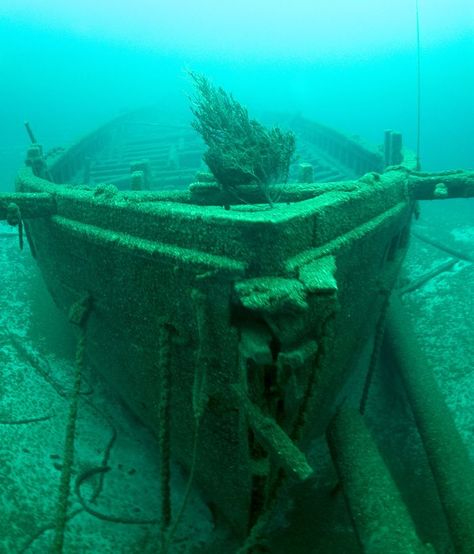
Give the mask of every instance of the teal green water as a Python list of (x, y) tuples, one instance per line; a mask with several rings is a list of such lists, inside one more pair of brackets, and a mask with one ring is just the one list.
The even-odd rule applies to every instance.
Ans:
[[(354, 4), (340, 0), (323, 6), (301, 1), (285, 7), (265, 1), (240, 3), (233, 11), (226, 3), (202, 2), (199, 9), (187, 1), (157, 6), (145, 0), (130, 8), (121, 3), (94, 5), (90, 2), (67, 5), (48, 0), (38, 12), (26, 1), (0, 5), (0, 72), (1, 76), (0, 131), (0, 188), (8, 189), (27, 142), (22, 123), (28, 118), (41, 141), (49, 146), (72, 141), (123, 110), (159, 101), (168, 112), (186, 110), (186, 94), (191, 90), (184, 71), (187, 67), (204, 73), (236, 95), (248, 108), (298, 112), (377, 144), (381, 142), (384, 129), (392, 128), (402, 132), (407, 146), (416, 148), (416, 47), (415, 2), (402, 2), (390, 8), (371, 1)], [(474, 9), (467, 0), (461, 0), (448, 4), (420, 5), (421, 57), (421, 155), (424, 168), (432, 170), (474, 166), (471, 135), (474, 129)]]
[[(0, 191), (12, 189), (16, 170), (22, 164), (29, 141), (22, 123), (27, 119), (45, 149), (71, 143), (121, 112), (158, 102), (170, 118), (190, 117), (188, 97), (192, 88), (186, 68), (201, 72), (226, 89), (256, 114), (265, 110), (298, 113), (378, 145), (386, 128), (402, 132), (406, 147), (415, 150), (417, 130), (417, 57), (414, 1), (387, 2), (338, 0), (324, 3), (296, 0), (287, 6), (268, 0), (212, 1), (176, 0), (174, 4), (148, 0), (122, 1), (0, 0)], [(70, 396), (76, 341), (63, 314), (55, 309), (28, 248), (18, 252), (16, 232), (2, 223), (0, 227), (0, 485), (0, 554), (51, 552)], [(127, 412), (95, 371), (86, 374), (77, 427), (73, 501), (63, 553), (144, 553), (159, 552), (157, 517), (161, 509), (160, 470), (154, 437)], [(413, 230), (465, 255), (446, 270), (405, 296), (407, 309), (457, 427), (472, 457), (474, 420), (473, 335), (474, 242), (473, 199), (422, 203), (420, 220), (413, 222)], [(424, 170), (474, 169), (474, 3), (470, 0), (421, 0), (421, 161)], [(367, 420), (382, 449), (390, 472), (403, 487), (404, 498), (423, 543), (432, 542), (437, 552), (452, 552), (448, 529), (405, 395), (389, 363), (375, 376)], [(357, 554), (360, 550), (336, 480), (325, 465), (325, 447), (318, 443), (312, 452), (314, 465), (325, 469), (310, 486), (298, 486), (290, 509), (274, 515), (270, 553), (305, 554), (318, 543), (318, 551), (330, 554)], [(234, 554), (236, 544), (214, 528), (211, 509), (194, 490), (171, 552), (191, 552), (191, 544), (202, 552)], [(414, 236), (403, 270), (401, 284), (409, 285), (445, 263), (449, 253)], [(174, 519), (185, 495), (187, 478), (173, 465), (171, 489)], [(103, 482), (99, 480), (106, 464), (112, 468)]]

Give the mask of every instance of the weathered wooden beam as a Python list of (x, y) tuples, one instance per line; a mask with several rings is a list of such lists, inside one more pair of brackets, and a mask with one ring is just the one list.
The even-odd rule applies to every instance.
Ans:
[(428, 545), (424, 545), (419, 538), (409, 512), (389, 471), (361, 416), (356, 409), (343, 407), (332, 420), (327, 432), (328, 443), (347, 505), (362, 552), (366, 553), (380, 553), (403, 554), (408, 552), (429, 554), (435, 551)]
[(285, 470), (287, 474), (298, 480), (303, 481), (310, 477), (313, 473), (313, 469), (308, 462), (305, 455), (273, 418), (263, 413), (259, 407), (253, 403), (241, 389), (236, 386), (232, 391), (239, 403), (241, 408), (245, 414), (249, 425), (255, 435), (256, 439), (266, 451), (267, 451), (277, 464)]
[(412, 230), (411, 234), (419, 240), (428, 244), (458, 259), (470, 262), (474, 262), (474, 257), (469, 254), (453, 248), (442, 243), (437, 240), (431, 238)]
[(2, 193), (0, 196), (0, 220), (8, 220), (9, 206), (15, 204), (18, 206), (22, 219), (27, 219), (50, 216), (56, 213), (56, 203), (52, 194), (46, 193)]
[(422, 275), (418, 278), (410, 282), (406, 285), (402, 287), (398, 291), (400, 295), (410, 292), (417, 289), (421, 287), (430, 280), (435, 277), (446, 271), (450, 270), (458, 261), (457, 259), (451, 259), (446, 262), (440, 264), (430, 271)]
[(430, 366), (415, 337), (416, 335), (408, 318), (402, 303), (397, 295), (392, 296), (385, 335), (385, 352), (396, 365), (399, 370), (436, 485), (441, 503), (455, 548), (457, 553), (474, 553), (474, 467), (466, 447), (460, 435)]
[(398, 165), (402, 163), (403, 159), (402, 146), (402, 137), (401, 133), (395, 132), (391, 130), (386, 130), (384, 137), (384, 160), (386, 166), (394, 165)]
[(438, 173), (418, 173), (413, 172), (409, 173), (408, 178), (409, 188), (414, 198), (418, 200), (430, 200), (454, 198), (463, 198), (474, 197), (474, 171), (457, 170)]
[[(222, 190), (217, 183), (210, 181), (199, 181), (192, 183), (189, 187), (192, 202), (201, 205), (218, 205), (237, 204), (242, 202), (240, 199), (239, 190), (242, 190), (242, 194), (248, 202), (264, 202), (261, 188), (256, 185), (246, 185), (240, 188), (236, 188), (234, 192)], [(357, 188), (355, 181), (338, 181), (340, 182), (322, 183), (302, 183), (287, 185), (275, 185), (275, 191), (278, 190), (279, 202), (295, 202), (314, 198), (328, 192), (354, 192)]]

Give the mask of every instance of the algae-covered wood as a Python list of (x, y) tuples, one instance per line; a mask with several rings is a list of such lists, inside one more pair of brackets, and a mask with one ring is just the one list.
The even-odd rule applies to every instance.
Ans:
[[(270, 210), (262, 206), (230, 209), (169, 201), (139, 202), (113, 189), (78, 190), (55, 187), (56, 215), (28, 221), (29, 237), (51, 293), (59, 305), (66, 309), (86, 290), (95, 301), (90, 323), (89, 357), (142, 419), (158, 432), (159, 367), (158, 338), (161, 325), (166, 324), (172, 331), (172, 438), (174, 455), (189, 467), (194, 438), (193, 392), (196, 374), (204, 363), (206, 405), (200, 426), (196, 478), (208, 497), (242, 535), (258, 510), (258, 499), (265, 481), (278, 466), (291, 464), (292, 460), (280, 460), (264, 448), (249, 429), (248, 417), (230, 390), (236, 384), (248, 393), (250, 400), (277, 423), (290, 440), (324, 431), (331, 409), (352, 362), (370, 334), (385, 290), (394, 283), (404, 251), (411, 208), (404, 185), (389, 177), (354, 181), (338, 189), (337, 183), (319, 196), (297, 202), (280, 204)], [(26, 171), (20, 175), (19, 189), (31, 191), (51, 191), (53, 186)], [(253, 329), (255, 340), (250, 349), (246, 338)], [(258, 349), (269, 354), (261, 359), (255, 354)], [(196, 304), (196, 290), (205, 300)]]
[[(466, 172), (432, 175), (413, 172), (407, 167), (385, 168), (381, 155), (323, 127), (299, 121), (300, 134), (321, 153), (321, 159), (335, 168), (333, 183), (322, 169), (320, 182), (283, 185), (272, 208), (258, 202), (258, 188), (246, 187), (246, 204), (221, 189), (202, 171), (187, 190), (164, 190), (162, 179), (170, 177), (158, 158), (150, 174), (144, 161), (133, 163), (131, 174), (154, 190), (122, 191), (107, 181), (98, 185), (90, 179), (88, 158), (96, 152), (117, 157), (129, 120), (127, 116), (91, 135), (47, 165), (37, 144), (29, 154), (28, 166), (18, 174), (19, 213), (23, 212), (21, 194), (34, 194), (48, 211), (33, 213), (26, 195), (24, 217), (28, 240), (54, 300), (65, 311), (87, 292), (94, 302), (88, 325), (88, 362), (102, 372), (133, 411), (157, 434), (169, 427), (173, 456), (191, 472), (211, 505), (230, 522), (237, 534), (243, 537), (270, 503), (283, 472), (290, 480), (307, 480), (312, 473), (305, 456), (309, 439), (322, 436), (359, 355), (372, 333), (396, 279), (408, 245), (410, 222), (416, 199), (472, 195), (472, 175)], [(169, 410), (161, 411), (163, 359), (169, 360)], [(112, 173), (127, 166), (111, 160)], [(169, 414), (170, 422), (159, 418), (159, 413)], [(389, 158), (399, 158), (402, 153), (391, 151)]]

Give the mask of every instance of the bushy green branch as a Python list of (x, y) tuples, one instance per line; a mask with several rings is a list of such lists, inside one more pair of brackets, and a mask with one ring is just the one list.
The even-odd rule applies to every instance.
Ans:
[(272, 206), (275, 200), (272, 185), (278, 183), (287, 183), (289, 168), (295, 149), (295, 137), (293, 133), (283, 131), (277, 127), (268, 129), (255, 120), (250, 118), (246, 109), (220, 87), (214, 87), (204, 75), (189, 72), (197, 92), (192, 100), (191, 109), (195, 117), (192, 125), (202, 136), (208, 148), (204, 156), (204, 160), (220, 185), (225, 190), (234, 192), (239, 195), (243, 194), (242, 186), (256, 183), (262, 192), (263, 199)]

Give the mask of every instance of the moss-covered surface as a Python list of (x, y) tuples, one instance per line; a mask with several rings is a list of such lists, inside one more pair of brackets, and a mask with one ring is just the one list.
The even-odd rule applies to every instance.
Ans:
[[(243, 210), (176, 202), (137, 202), (109, 187), (94, 191), (57, 188), (24, 173), (22, 189), (54, 192), (58, 214), (49, 219), (31, 220), (28, 225), (42, 272), (55, 301), (66, 309), (84, 291), (91, 292), (95, 308), (90, 320), (89, 356), (132, 408), (153, 429), (158, 430), (157, 398), (160, 390), (157, 349), (159, 328), (164, 322), (173, 329), (172, 366), (172, 440), (174, 457), (190, 469), (194, 437), (193, 392), (196, 372), (206, 365), (205, 393), (207, 401), (199, 431), (199, 446), (196, 461), (196, 481), (239, 534), (245, 535), (249, 518), (258, 511), (259, 489), (279, 466), (273, 461), (263, 478), (256, 478), (255, 469), (265, 459), (269, 441), (250, 437), (245, 414), (228, 390), (235, 384), (241, 385), (256, 406), (293, 440), (322, 434), (332, 411), (332, 406), (354, 360), (370, 335), (383, 297), (380, 293), (394, 282), (404, 253), (403, 231), (408, 222), (411, 206), (407, 200), (405, 183), (393, 173), (382, 178), (374, 174), (352, 184), (351, 190), (334, 188), (315, 198), (276, 205), (273, 209)], [(241, 352), (240, 337), (257, 323), (264, 332), (260, 347), (266, 343), (272, 359), (267, 363), (255, 363), (259, 356)], [(192, 291), (197, 289), (206, 299), (205, 344)]]

